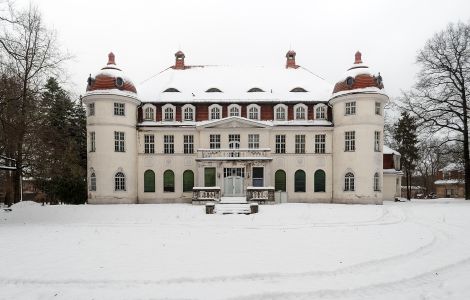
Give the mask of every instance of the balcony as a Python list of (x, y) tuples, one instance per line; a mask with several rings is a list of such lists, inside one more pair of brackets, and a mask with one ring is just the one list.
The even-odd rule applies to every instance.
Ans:
[(219, 149), (197, 149), (198, 155), (195, 161), (270, 161), (273, 159), (270, 156), (271, 148), (256, 148), (258, 149), (242, 148), (233, 149), (225, 148), (221, 148)]

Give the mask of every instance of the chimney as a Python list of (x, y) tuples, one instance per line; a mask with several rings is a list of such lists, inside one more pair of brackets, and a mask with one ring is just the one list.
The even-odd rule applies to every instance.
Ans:
[(184, 60), (185, 56), (183, 52), (180, 50), (174, 54), (176, 59), (175, 64), (173, 68), (179, 70), (184, 70), (185, 68)]
[(115, 54), (114, 56), (113, 52), (110, 52), (108, 55), (108, 61), (107, 65), (116, 65), (115, 60)]
[(289, 50), (286, 55), (287, 60), (286, 61), (286, 68), (294, 68), (294, 69), (298, 68), (298, 67), (295, 62), (295, 60), (296, 52), (292, 50)]
[(355, 60), (354, 64), (359, 64), (363, 63), (362, 60), (361, 56), (362, 56), (361, 52), (359, 51), (358, 50), (355, 54)]

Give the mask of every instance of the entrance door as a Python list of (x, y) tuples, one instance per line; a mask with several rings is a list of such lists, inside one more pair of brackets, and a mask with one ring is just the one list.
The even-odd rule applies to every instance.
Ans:
[(242, 168), (224, 168), (224, 196), (243, 196), (244, 194), (244, 169)]

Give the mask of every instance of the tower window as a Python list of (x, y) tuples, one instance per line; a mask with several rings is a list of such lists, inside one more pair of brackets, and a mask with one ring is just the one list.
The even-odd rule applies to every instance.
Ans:
[(356, 102), (354, 101), (350, 101), (352, 102), (346, 102), (345, 105), (345, 115), (355, 115), (356, 113)]
[(95, 103), (89, 103), (88, 106), (88, 116), (94, 116), (95, 114)]
[(120, 77), (117, 77), (115, 80), (116, 85), (118, 88), (122, 88), (124, 84), (124, 80)]
[(117, 116), (125, 116), (125, 104), (123, 103), (114, 103), (114, 115)]
[(348, 152), (354, 152), (355, 150), (355, 131), (348, 131), (346, 132), (345, 133), (345, 151)]

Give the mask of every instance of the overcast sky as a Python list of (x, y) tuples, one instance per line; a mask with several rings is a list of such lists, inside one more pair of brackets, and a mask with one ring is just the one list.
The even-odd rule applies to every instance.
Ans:
[[(286, 52), (291, 48), (297, 52), (297, 63), (309, 69), (333, 84), (354, 61), (354, 53), (359, 49), (363, 54), (363, 61), (383, 76), (385, 87), (391, 97), (400, 96), (400, 90), (409, 88), (413, 83), (418, 67), (415, 63), (416, 53), (434, 33), (445, 28), (449, 22), (470, 21), (470, 0), (424, 1), (382, 1), (378, 0), (368, 1), (307, 1), (294, 0), (280, 1), (230, 0), (197, 0), (192, 1), (170, 0), (165, 1), (121, 0), (35, 0), (47, 24), (57, 31), (62, 48), (72, 53), (75, 58), (66, 65), (72, 81), (72, 88), (77, 94), (84, 93), (88, 74), (97, 72), (107, 61), (107, 53), (113, 50), (117, 63), (137, 85), (141, 82), (174, 63), (174, 54), (179, 48), (186, 54), (186, 64), (203, 64), (284, 66)], [(16, 0), (17, 7), (26, 6), (30, 1)]]

